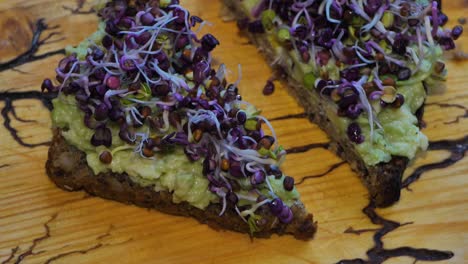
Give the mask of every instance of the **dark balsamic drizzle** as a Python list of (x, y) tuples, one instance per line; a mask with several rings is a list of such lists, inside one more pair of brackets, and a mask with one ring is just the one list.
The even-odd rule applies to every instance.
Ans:
[(379, 228), (375, 228), (361, 229), (355, 229), (351, 226), (347, 228), (343, 233), (350, 234), (361, 235), (363, 233), (371, 232), (375, 232), (379, 230)]
[[(17, 121), (25, 123), (37, 123), (37, 121), (36, 120), (24, 119), (18, 116), (16, 112), (16, 109), (13, 107), (11, 107), (10, 111), (13, 116)], [(10, 102), (11, 104), (11, 99)]]
[[(112, 232), (115, 226), (110, 225), (107, 231), (96, 238), (97, 244), (88, 248), (84, 249), (80, 249), (62, 253), (54, 256), (46, 260), (44, 263), (48, 264), (73, 254), (79, 254), (83, 255), (87, 253), (98, 249), (102, 247), (120, 245), (133, 241), (135, 239), (130, 238), (121, 242), (113, 243), (105, 243), (102, 241), (104, 238), (112, 236)], [(32, 256), (42, 254), (48, 252), (45, 250), (35, 252), (36, 247), (43, 241), (51, 237), (51, 230), (49, 225), (57, 218), (58, 214), (56, 212), (44, 225), (45, 233), (39, 237), (35, 238), (32, 243), (27, 250), (18, 256), (14, 262), (15, 264), (19, 264), (23, 262), (28, 256)], [(11, 252), (7, 259), (1, 262), (1, 264), (5, 264), (10, 262), (15, 258), (15, 254), (21, 249), (17, 246), (11, 249)], [(69, 245), (67, 245), (62, 248), (65, 248)]]
[(13, 68), (10, 70), (21, 73), (22, 74), (31, 74), (28, 72), (26, 72), (19, 69)]
[(3, 260), (1, 264), (5, 264), (9, 262), (9, 261), (13, 259), (16, 253), (19, 249), (19, 246), (15, 246), (17, 247), (11, 249), (11, 252), (7, 259), (4, 260), (4, 262)]
[(56, 261), (56, 260), (64, 258), (68, 256), (76, 254), (80, 254), (83, 255), (95, 250), (105, 247), (110, 246), (121, 245), (130, 242), (134, 240), (133, 238), (130, 238), (121, 242), (113, 243), (106, 243), (102, 242), (102, 240), (108, 237), (112, 237), (112, 231), (116, 228), (112, 225), (110, 225), (107, 231), (97, 237), (96, 238), (97, 244), (86, 249), (76, 250), (74, 250), (62, 253), (52, 257), (45, 261), (44, 264), (49, 264)]
[(330, 145), (330, 142), (325, 142), (327, 143), (316, 143), (308, 144), (303, 146), (293, 147), (286, 150), (287, 153), (290, 154), (298, 153), (302, 153), (306, 152), (310, 150), (319, 148), (328, 149)]
[(464, 110), (464, 113), (465, 114), (456, 116), (456, 119), (449, 121), (444, 122), (444, 124), (452, 124), (459, 123), (460, 120), (466, 118), (468, 118), (468, 108), (462, 105), (458, 104), (440, 103), (430, 103), (425, 105), (430, 106), (434, 105), (437, 106), (441, 108), (455, 108), (459, 109)]
[(21, 122), (34, 122), (36, 121), (22, 119), (17, 116), (15, 109), (13, 105), (13, 101), (17, 100), (26, 99), (35, 99), (40, 101), (48, 110), (52, 110), (52, 105), (51, 100), (56, 97), (56, 93), (42, 93), (39, 91), (26, 91), (24, 92), (0, 92), (0, 101), (4, 101), (5, 105), (1, 111), (1, 115), (4, 119), (3, 126), (8, 130), (15, 141), (22, 146), (30, 148), (41, 146), (45, 146), (50, 145), (50, 142), (30, 143), (24, 142), (22, 138), (18, 135), (18, 131), (13, 127), (11, 125), (11, 119), (9, 113), (17, 120)]
[(15, 264), (19, 264), (20, 263), (27, 257), (33, 255), (37, 255), (42, 253), (45, 251), (42, 251), (34, 252), (35, 247), (42, 241), (50, 237), (50, 229), (49, 224), (57, 218), (58, 214), (54, 214), (44, 225), (45, 230), (45, 234), (39, 237), (34, 239), (32, 244), (28, 249), (28, 250), (23, 253), (19, 255), (15, 262)]
[[(371, 229), (355, 230), (351, 227), (344, 231), (347, 233), (359, 234), (366, 232), (377, 231), (374, 235), (374, 247), (367, 251), (368, 260), (358, 259), (346, 260), (342, 260), (337, 263), (342, 264), (347, 264), (374, 263), (379, 264), (390, 258), (405, 256), (414, 258), (414, 264), (419, 260), (434, 261), (451, 259), (454, 255), (453, 252), (425, 249), (418, 249), (410, 247), (401, 247), (394, 249), (384, 249), (382, 239), (387, 233), (391, 232), (397, 228), (410, 223), (406, 223), (401, 224), (397, 222), (385, 219), (378, 215), (375, 211), (375, 205), (371, 202), (363, 211), (369, 218), (373, 224), (377, 224), (383, 226), (379, 229), (375, 230)], [(432, 163), (416, 168), (414, 172), (403, 181), (402, 188), (407, 188), (413, 183), (419, 179), (423, 173), (431, 170), (449, 167), (454, 164), (463, 159), (468, 148), (468, 136), (457, 140), (445, 140), (430, 142), (428, 150), (445, 150), (450, 152), (450, 157), (440, 162)]]
[(57, 93), (50, 92), (44, 93), (43, 93), (39, 91), (23, 91), (19, 92), (0, 92), (0, 101), (8, 101), (8, 100), (12, 101), (26, 99), (33, 99), (41, 101), (44, 107), (51, 111), (53, 108), (52, 101), (56, 96), (57, 98)]
[(293, 119), (306, 118), (309, 116), (305, 113), (301, 113), (297, 114), (293, 114), (282, 116), (281, 116), (274, 118), (269, 119), (270, 123), (272, 121), (284, 120), (289, 119)]
[(44, 264), (49, 264), (56, 260), (70, 255), (77, 254), (82, 254), (82, 255), (86, 254), (91, 251), (96, 250), (105, 245), (101, 243), (99, 243), (95, 245), (86, 249), (80, 250), (76, 250), (60, 254), (57, 255), (45, 261)]
[(456, 163), (461, 160), (465, 157), (465, 153), (468, 149), (468, 136), (464, 136), (466, 137), (456, 140), (445, 140), (430, 142), (428, 150), (445, 150), (450, 152), (450, 157), (442, 161), (423, 165), (415, 169), (415, 171), (404, 180), (401, 187), (410, 190), (409, 186), (419, 179), (423, 173), (431, 170), (438, 169), (446, 168)]
[[(375, 228), (361, 229), (354, 229), (354, 228), (350, 226), (343, 232), (349, 234), (354, 234), (359, 236), (360, 235), (363, 233), (371, 232), (375, 232), (379, 230), (379, 228)], [(412, 224), (414, 224), (414, 222), (406, 222), (408, 223), (404, 223), (400, 224), (400, 227)]]
[(297, 185), (304, 183), (306, 180), (314, 178), (318, 178), (323, 177), (327, 175), (347, 162), (343, 161), (342, 161), (335, 164), (334, 164), (328, 168), (328, 170), (323, 173), (322, 173), (315, 175), (311, 175), (302, 177), (299, 181), (294, 184)]
[(50, 29), (54, 30), (58, 28), (58, 26), (50, 27), (44, 22), (44, 19), (38, 19), (35, 24), (33, 28), (33, 35), (29, 49), (23, 53), (19, 55), (13, 59), (4, 63), (0, 63), (0, 72), (11, 69), (15, 69), (15, 68), (24, 64), (43, 59), (52, 56), (59, 54), (65, 54), (65, 49), (61, 49), (53, 51), (48, 52), (40, 55), (35, 55), (39, 49), (43, 45), (48, 44), (62, 40), (64, 38), (56, 39), (58, 40), (49, 41), (52, 37), (60, 33), (55, 31), (48, 34), (45, 38), (41, 39), (41, 36), (44, 31)]
[(454, 255), (453, 252), (407, 247), (401, 247), (393, 249), (384, 249), (384, 244), (382, 239), (385, 235), (403, 225), (394, 221), (385, 219), (377, 214), (375, 211), (376, 208), (372, 201), (362, 211), (368, 216), (372, 223), (381, 226), (376, 232), (373, 237), (374, 243), (374, 247), (367, 251), (368, 260), (360, 259), (342, 260), (336, 263), (341, 264), (361, 264), (365, 263), (374, 264), (380, 264), (391, 258), (405, 256), (413, 258), (416, 260), (435, 261), (451, 259)]
[(86, 1), (87, 0), (76, 0), (76, 6), (75, 8), (67, 6), (62, 6), (63, 9), (71, 12), (71, 14), (77, 14), (82, 15), (91, 14), (95, 12), (95, 10), (92, 6), (89, 10), (83, 11), (85, 10), (82, 10)]

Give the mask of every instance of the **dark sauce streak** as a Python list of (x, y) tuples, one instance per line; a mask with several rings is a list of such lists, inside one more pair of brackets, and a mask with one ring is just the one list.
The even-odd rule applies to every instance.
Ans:
[(319, 148), (328, 149), (330, 143), (328, 142), (325, 143), (314, 143), (302, 146), (294, 147), (286, 150), (287, 153), (290, 154), (299, 153), (303, 153), (313, 149)]
[(49, 27), (44, 21), (44, 19), (37, 19), (33, 32), (33, 35), (29, 49), (11, 60), (4, 63), (0, 63), (0, 72), (11, 69), (15, 69), (15, 68), (24, 64), (43, 59), (52, 56), (59, 54), (65, 54), (65, 50), (61, 49), (49, 52), (39, 55), (35, 55), (41, 46), (50, 43), (58, 41), (64, 38), (52, 41), (47, 41), (52, 37), (59, 34), (58, 32), (52, 32), (44, 38), (42, 40), (41, 37), (42, 33), (46, 30), (51, 29), (57, 29), (57, 26), (53, 27)]
[[(388, 233), (404, 225), (397, 222), (385, 219), (378, 215), (375, 211), (375, 206), (372, 202), (362, 210), (369, 218), (373, 224), (381, 225), (381, 228), (376, 230), (373, 238), (375, 246), (367, 251), (368, 260), (359, 259), (343, 260), (339, 261), (340, 264), (351, 264), (374, 263), (379, 264), (390, 258), (405, 256), (414, 258), (414, 263), (420, 260), (431, 261), (447, 260), (454, 256), (453, 252), (427, 249), (418, 249), (410, 247), (401, 247), (393, 249), (384, 249), (384, 245), (381, 239)], [(431, 170), (449, 167), (454, 164), (463, 159), (468, 148), (468, 136), (457, 140), (444, 140), (431, 142), (429, 146), (429, 150), (445, 150), (450, 152), (450, 157), (440, 162), (424, 165), (418, 168), (407, 178), (403, 181), (402, 188), (407, 188), (413, 183), (419, 179), (423, 173)], [(344, 232), (347, 233), (360, 234), (360, 233), (374, 231), (370, 229), (355, 230), (351, 227)]]
[(468, 108), (462, 105), (458, 104), (440, 103), (431, 103), (425, 105), (430, 106), (434, 105), (437, 106), (441, 108), (456, 108), (462, 110), (464, 110), (464, 114), (456, 116), (454, 120), (444, 122), (444, 124), (452, 124), (459, 123), (460, 120), (466, 118), (468, 118)]
[(57, 218), (58, 214), (54, 214), (44, 225), (45, 230), (45, 234), (40, 237), (34, 239), (32, 244), (28, 249), (28, 250), (23, 253), (19, 255), (15, 262), (15, 264), (19, 264), (20, 263), (27, 257), (33, 255), (37, 255), (42, 253), (45, 251), (33, 252), (36, 247), (40, 242), (45, 240), (50, 237), (50, 229), (49, 224)]
[(453, 252), (427, 249), (423, 249), (408, 247), (401, 247), (393, 249), (384, 249), (384, 245), (382, 238), (387, 234), (404, 225), (397, 222), (385, 219), (378, 215), (375, 211), (376, 208), (372, 201), (362, 211), (368, 216), (372, 223), (381, 226), (376, 232), (373, 237), (374, 243), (374, 247), (367, 251), (368, 260), (360, 259), (342, 260), (337, 263), (342, 264), (360, 264), (364, 263), (375, 264), (380, 264), (391, 258), (405, 256), (414, 258), (416, 260), (427, 260), (431, 261), (446, 260), (451, 258), (454, 256)]
[(115, 226), (111, 224), (111, 226), (110, 224), (106, 232), (96, 238), (99, 242), (100, 241), (104, 238), (112, 236), (111, 232), (115, 229)]
[(47, 264), (52, 263), (52, 262), (57, 260), (58, 259), (63, 258), (70, 255), (77, 254), (82, 254), (82, 255), (86, 254), (91, 251), (96, 250), (105, 245), (101, 243), (96, 244), (96, 245), (86, 249), (81, 250), (77, 250), (71, 251), (65, 253), (59, 254), (45, 261), (44, 264)]
[(12, 102), (9, 98), (5, 100), (5, 105), (1, 112), (2, 117), (4, 118), (4, 122), (3, 124), (6, 129), (10, 132), (10, 134), (16, 142), (22, 146), (30, 148), (41, 146), (49, 145), (51, 143), (49, 142), (35, 143), (33, 144), (24, 142), (22, 138), (18, 135), (18, 131), (13, 127), (11, 125), (11, 120), (8, 114), (10, 112), (12, 112), (13, 106), (12, 107)]
[[(120, 245), (128, 242), (133, 241), (133, 237), (122, 242), (109, 244), (102, 243), (101, 240), (112, 235), (111, 233), (115, 226), (110, 225), (107, 231), (103, 234), (98, 236), (96, 239), (98, 243), (95, 245), (86, 249), (79, 250), (75, 250), (59, 254), (50, 258), (44, 262), (48, 264), (65, 257), (71, 255), (76, 254), (80, 254), (84, 255), (91, 251), (93, 251), (106, 246)], [(25, 253), (20, 254), (14, 263), (19, 264), (29, 256), (42, 254), (42, 253), (46, 252), (45, 250), (41, 251), (33, 252), (39, 243), (51, 237), (50, 228), (49, 224), (57, 218), (58, 214), (54, 214), (44, 225), (45, 230), (45, 234), (33, 240), (32, 244)], [(14, 258), (14, 256), (19, 249), (19, 245), (18, 247), (12, 249), (10, 256), (4, 261), (0, 264), (5, 264)], [(68, 247), (68, 245), (62, 248)]]
[(5, 100), (5, 105), (1, 112), (1, 114), (4, 119), (3, 125), (10, 133), (10, 134), (16, 142), (22, 146), (26, 147), (31, 148), (39, 146), (45, 146), (50, 144), (50, 142), (34, 143), (33, 144), (24, 142), (22, 138), (18, 135), (18, 131), (13, 127), (11, 125), (11, 120), (8, 114), (10, 112), (12, 112), (13, 106), (12, 107), (12, 102), (9, 98)]
[(361, 235), (363, 233), (371, 232), (375, 232), (379, 230), (379, 228), (357, 229), (352, 228), (354, 227), (349, 227), (343, 232), (349, 234)]
[[(362, 233), (373, 232), (379, 231), (379, 228), (375, 228), (361, 229), (354, 229), (354, 228), (350, 226), (343, 232), (349, 234), (361, 235)], [(400, 224), (400, 227), (413, 224), (415, 222), (406, 222), (408, 223), (404, 223)]]
[(103, 247), (109, 246), (120, 245), (133, 241), (133, 238), (130, 238), (121, 242), (113, 243), (104, 243), (101, 241), (105, 238), (110, 237), (112, 236), (112, 232), (115, 228), (115, 226), (111, 225), (110, 225), (107, 231), (96, 238), (96, 242), (98, 242), (97, 244), (93, 246), (86, 249), (76, 250), (71, 251), (59, 254), (50, 258), (43, 263), (45, 264), (49, 264), (59, 259), (61, 259), (68, 256), (76, 254), (80, 254), (83, 255)]
[(41, 101), (41, 102), (45, 108), (46, 107), (49, 111), (53, 109), (52, 101), (56, 96), (57, 98), (57, 93), (50, 93), (52, 92), (43, 93), (39, 91), (23, 91), (21, 92), (0, 92), (0, 101), (8, 101), (8, 100), (12, 101), (26, 99), (33, 99)]
[(1, 115), (4, 119), (3, 126), (8, 130), (15, 141), (22, 146), (30, 148), (41, 146), (46, 146), (50, 145), (50, 142), (46, 142), (36, 143), (33, 144), (24, 142), (22, 138), (18, 135), (18, 131), (13, 127), (11, 125), (11, 121), (9, 113), (17, 120), (21, 122), (36, 122), (33, 120), (27, 120), (19, 118), (16, 113), (15, 109), (13, 105), (13, 101), (17, 100), (28, 99), (32, 99), (39, 100), (48, 110), (52, 110), (53, 106), (51, 100), (57, 96), (56, 93), (43, 93), (39, 91), (27, 91), (23, 92), (0, 92), (0, 101), (4, 101), (5, 105), (1, 111)]
[(18, 72), (22, 74), (31, 74), (29, 72), (23, 71), (19, 69), (14, 68), (10, 70), (17, 72)]
[(76, 2), (76, 6), (75, 8), (67, 6), (62, 6), (63, 9), (71, 12), (71, 14), (76, 15), (82, 15), (91, 14), (95, 12), (95, 10), (92, 6), (89, 10), (83, 11), (82, 8), (83, 8), (85, 3), (86, 3), (86, 0), (77, 0)]
[(19, 246), (15, 246), (17, 247), (11, 249), (11, 252), (7, 259), (4, 260), (4, 262), (3, 260), (1, 264), (5, 264), (9, 262), (9, 261), (13, 259), (16, 253), (19, 249)]
[(11, 107), (10, 111), (15, 119), (18, 121), (25, 123), (35, 123), (38, 121), (34, 120), (24, 119), (18, 116), (16, 112), (16, 109), (13, 107)]
[(430, 142), (428, 150), (445, 150), (450, 152), (450, 157), (442, 161), (429, 164), (423, 165), (415, 169), (415, 171), (404, 180), (401, 187), (410, 190), (409, 186), (419, 179), (423, 173), (432, 170), (437, 169), (446, 168), (458, 162), (464, 158), (465, 154), (468, 149), (468, 135), (463, 138), (458, 140), (443, 140), (434, 142)]
[(309, 116), (305, 113), (300, 113), (298, 114), (293, 114), (289, 115), (281, 116), (274, 118), (269, 119), (269, 121), (276, 121), (280, 120), (293, 119), (306, 118)]
[(327, 175), (333, 171), (338, 168), (342, 165), (346, 163), (345, 161), (341, 161), (341, 162), (334, 164), (326, 171), (323, 173), (315, 175), (306, 176), (302, 177), (300, 181), (296, 182), (295, 185), (298, 185), (304, 183), (306, 180), (314, 178), (318, 178), (323, 177)]
[(3, 168), (11, 166), (8, 164), (3, 164), (1, 166), (0, 164), (0, 169)]

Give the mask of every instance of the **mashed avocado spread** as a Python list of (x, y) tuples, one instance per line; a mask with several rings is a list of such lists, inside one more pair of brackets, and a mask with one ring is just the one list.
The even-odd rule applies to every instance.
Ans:
[[(405, 103), (399, 108), (386, 108), (380, 109), (379, 105), (373, 104), (374, 109), (377, 113), (377, 117), (383, 129), (374, 130), (374, 141), (366, 140), (360, 144), (356, 144), (356, 149), (363, 159), (366, 164), (372, 166), (382, 162), (389, 162), (392, 156), (402, 156), (411, 159), (415, 156), (418, 151), (427, 149), (428, 143), (428, 139), (418, 128), (418, 121), (414, 113), (423, 105), (426, 94), (422, 81), (404, 83), (397, 88), (397, 92), (403, 95), (405, 99)], [(291, 66), (294, 62), (297, 67), (289, 67), (289, 69), (295, 68), (290, 73), (293, 78), (297, 81), (303, 83), (305, 75), (312, 72), (311, 66), (300, 62), (297, 55), (295, 55), (293, 51), (288, 53), (283, 51), (282, 47), (276, 47), (277, 52), (284, 52), (288, 56)], [(351, 121), (349, 118), (337, 117), (335, 108), (331, 107), (326, 113), (333, 121), (343, 136), (346, 136), (346, 129)], [(370, 131), (368, 119), (362, 114), (357, 120), (362, 130), (362, 133), (366, 139), (370, 139)], [(334, 61), (330, 60), (327, 71), (332, 75), (338, 77), (339, 75), (337, 67), (334, 66)]]
[[(425, 81), (428, 85), (438, 82), (445, 72), (441, 75), (434, 74), (435, 62), (442, 58), (442, 50), (438, 45), (424, 50), (427, 55), (421, 61), (418, 72), (415, 70), (416, 66), (409, 63), (406, 66), (416, 73), (409, 80), (396, 82), (395, 88), (397, 93), (403, 95), (405, 100), (403, 105), (399, 108), (381, 107), (378, 100), (371, 101), (372, 108), (380, 127), (374, 126), (374, 132), (372, 138), (367, 113), (361, 115), (355, 120), (337, 115), (337, 105), (332, 103), (325, 103), (326, 114), (332, 121), (342, 137), (347, 137), (347, 128), (353, 122), (358, 123), (365, 139), (361, 144), (355, 144), (356, 150), (367, 165), (372, 166), (382, 162), (389, 162), (393, 156), (401, 156), (412, 159), (418, 151), (427, 149), (428, 143), (427, 137), (420, 131), (415, 113), (423, 104), (426, 96), (426, 92), (422, 82)], [(289, 26), (284, 23), (266, 6), (263, 7), (267, 10), (257, 14), (265, 29), (263, 37), (267, 39), (274, 51), (277, 60), (294, 80), (310, 89), (314, 89), (315, 81), (320, 78), (320, 74), (324, 72), (332, 80), (341, 80), (340, 71), (343, 70), (344, 64), (338, 67), (335, 58), (330, 58), (327, 65), (320, 67), (310, 61), (315, 61), (312, 52), (310, 55), (312, 59), (307, 63), (303, 62), (297, 50), (285, 47), (281, 31), (290, 32)], [(254, 14), (255, 10), (262, 7), (259, 0), (247, 0), (242, 2), (243, 11), (249, 15), (250, 19), (255, 20)], [(313, 103), (318, 104), (320, 100), (329, 100), (321, 97), (311, 92), (309, 100)], [(268, 25), (268, 16), (275, 22), (275, 26)], [(419, 52), (418, 47), (412, 45), (411, 49)], [(299, 24), (305, 22), (299, 18)], [(285, 33), (287, 37), (291, 37), (289, 33)]]
[[(208, 189), (209, 181), (202, 175), (202, 161), (192, 162), (188, 160), (181, 147), (177, 147), (173, 151), (155, 155), (152, 159), (142, 158), (139, 154), (134, 152), (134, 146), (129, 146), (118, 137), (117, 127), (110, 127), (113, 131), (112, 145), (109, 149), (103, 146), (95, 147), (91, 145), (90, 140), (94, 132), (83, 124), (84, 113), (77, 108), (74, 97), (62, 95), (53, 100), (52, 122), (54, 126), (62, 129), (62, 135), (68, 143), (86, 153), (87, 162), (95, 174), (110, 171), (117, 173), (126, 173), (136, 182), (143, 186), (149, 186), (153, 185), (156, 191), (165, 190), (173, 193), (173, 202), (177, 203), (185, 201), (197, 208), (204, 209), (212, 202), (218, 202), (219, 198)], [(285, 191), (283, 185), (284, 175), (279, 180), (272, 176), (268, 177), (272, 187), (285, 204), (290, 206), (300, 197), (295, 187), (292, 191)], [(113, 156), (112, 162), (106, 165), (99, 160), (99, 154), (106, 150), (110, 151)], [(248, 196), (248, 191), (243, 193)]]
[(53, 100), (54, 109), (52, 112), (52, 119), (54, 126), (62, 128), (62, 135), (69, 143), (86, 153), (87, 164), (92, 168), (95, 174), (108, 171), (119, 173), (125, 172), (136, 182), (143, 186), (154, 185), (155, 191), (164, 190), (173, 191), (173, 201), (177, 203), (185, 201), (196, 207), (201, 209), (206, 208), (210, 202), (214, 202), (218, 201), (218, 197), (208, 190), (208, 181), (202, 174), (202, 169), (201, 162), (190, 162), (184, 154), (182, 149), (178, 148), (171, 152), (157, 155), (152, 159), (146, 159), (141, 157), (133, 151), (133, 146), (125, 148), (125, 143), (118, 137), (118, 133), (113, 133), (112, 146), (108, 149), (113, 155), (113, 159), (111, 163), (107, 165), (99, 161), (99, 154), (106, 149), (103, 145), (97, 148), (90, 144), (90, 140), (93, 134), (92, 130), (86, 127), (83, 123), (83, 112), (78, 110), (75, 104), (75, 99), (71, 96), (61, 96)]

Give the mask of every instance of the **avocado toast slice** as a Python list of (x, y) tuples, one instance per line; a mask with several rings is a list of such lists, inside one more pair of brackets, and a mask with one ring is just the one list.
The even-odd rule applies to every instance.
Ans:
[(442, 29), (448, 18), (441, 11), (438, 1), (414, 0), (387, 1), (383, 0), (353, 0), (345, 1), (323, 0), (224, 0), (225, 4), (233, 11), (240, 29), (244, 31), (264, 54), (271, 65), (284, 77), (292, 94), (305, 109), (311, 120), (319, 125), (332, 139), (331, 149), (348, 162), (361, 177), (375, 203), (381, 207), (388, 206), (399, 200), (403, 173), (411, 160), (428, 146), (428, 138), (419, 130), (427, 91), (443, 89), (446, 71), (442, 56), (443, 50), (454, 49), (454, 40), (460, 36), (463, 28), (459, 25), (451, 30)]
[[(211, 226), (250, 234), (257, 237), (268, 237), (272, 234), (291, 234), (300, 239), (311, 239), (315, 233), (316, 225), (300, 200), (292, 177), (284, 175), (279, 167), (284, 159), (285, 151), (278, 144), (272, 127), (254, 106), (242, 100), (237, 88), (239, 80), (229, 85), (225, 78), (226, 68), (222, 65), (216, 70), (212, 68), (211, 51), (220, 43), (211, 33), (198, 38), (193, 29), (205, 24), (201, 18), (194, 16), (174, 1), (124, 1), (114, 0), (100, 7), (101, 22), (98, 31), (77, 47), (67, 49), (68, 54), (58, 65), (55, 85), (49, 78), (43, 81), (42, 90), (59, 94), (53, 101), (53, 137), (46, 166), (47, 175), (61, 188), (70, 191), (83, 190), (94, 195), (178, 215), (190, 216)], [(268, 127), (269, 136), (262, 127)]]

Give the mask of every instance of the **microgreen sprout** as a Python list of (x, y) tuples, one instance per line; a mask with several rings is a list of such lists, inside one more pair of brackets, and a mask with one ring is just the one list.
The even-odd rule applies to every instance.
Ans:
[[(174, 147), (182, 148), (188, 159), (193, 162), (202, 162), (204, 175), (209, 182), (209, 190), (219, 197), (221, 207), (219, 215), (225, 214), (227, 210), (235, 211), (243, 221), (247, 222), (252, 233), (261, 230), (257, 223), (261, 220), (255, 213), (257, 209), (279, 198), (268, 176), (284, 159), (284, 150), (278, 147), (276, 135), (270, 123), (250, 104), (241, 100), (237, 90), (243, 75), (239, 64), (237, 81), (229, 85), (226, 80), (226, 67), (222, 64), (216, 72), (212, 67), (211, 51), (220, 43), (211, 33), (198, 38), (197, 33), (206, 22), (192, 15), (181, 6), (170, 1), (161, 1), (159, 6), (153, 1), (135, 7), (137, 12), (126, 13), (126, 1), (114, 1), (109, 2), (99, 13), (106, 24), (103, 40), (90, 43), (85, 56), (71, 54), (61, 61), (56, 69), (58, 85), (54, 85), (50, 80), (45, 80), (42, 86), (43, 90), (63, 92), (67, 95), (74, 95), (79, 109), (83, 111), (85, 124), (95, 131), (90, 142), (97, 147), (103, 145), (110, 150), (101, 153), (100, 161), (105, 165), (111, 164), (113, 156), (118, 152), (132, 150), (139, 157), (146, 159), (156, 159), (158, 153), (163, 154)], [(293, 218), (291, 209), (282, 208), (275, 214), (283, 224), (290, 222)], [(112, 140), (112, 134), (118, 135), (124, 143), (118, 147)], [(258, 8), (272, 8), (276, 1), (270, 0)], [(266, 125), (272, 136), (265, 135), (261, 123)], [(240, 191), (234, 190), (233, 185), (243, 186)], [(262, 190), (269, 196), (260, 200)], [(199, 26), (197, 32), (192, 29), (198, 22)], [(275, 174), (283, 174), (279, 169), (275, 169)], [(250, 191), (249, 195), (243, 195), (244, 191)]]
[[(261, 23), (267, 30), (267, 34), (274, 36), (284, 52), (279, 52), (272, 64), (279, 64), (283, 67), (297, 67), (295, 63), (291, 63), (289, 56), (291, 52), (308, 66), (303, 79), (304, 85), (309, 89), (317, 89), (323, 97), (337, 104), (337, 115), (354, 120), (363, 114), (367, 117), (371, 131), (369, 140), (373, 143), (374, 127), (381, 128), (377, 118), (377, 114), (370, 101), (381, 100), (383, 106), (400, 107), (404, 101), (401, 94), (397, 93), (399, 85), (409, 85), (429, 79), (443, 79), (445, 72), (442, 67), (435, 67), (441, 55), (433, 56), (436, 50), (449, 50), (455, 47), (454, 41), (462, 34), (463, 28), (459, 25), (450, 30), (442, 28), (447, 21), (447, 16), (443, 14), (437, 1), (428, 1), (350, 0), (346, 1), (330, 0), (299, 0), (287, 1), (273, 0), (268, 3), (264, 1), (258, 1), (252, 12), (254, 20), (246, 21), (250, 25)], [(383, 84), (381, 78), (388, 75), (393, 76), (398, 82), (390, 89)], [(353, 95), (343, 96), (343, 85), (352, 87)], [(265, 33), (254, 27), (247, 27), (253, 34)], [(284, 30), (290, 30), (285, 43)], [(360, 134), (355, 142), (363, 142)]]

